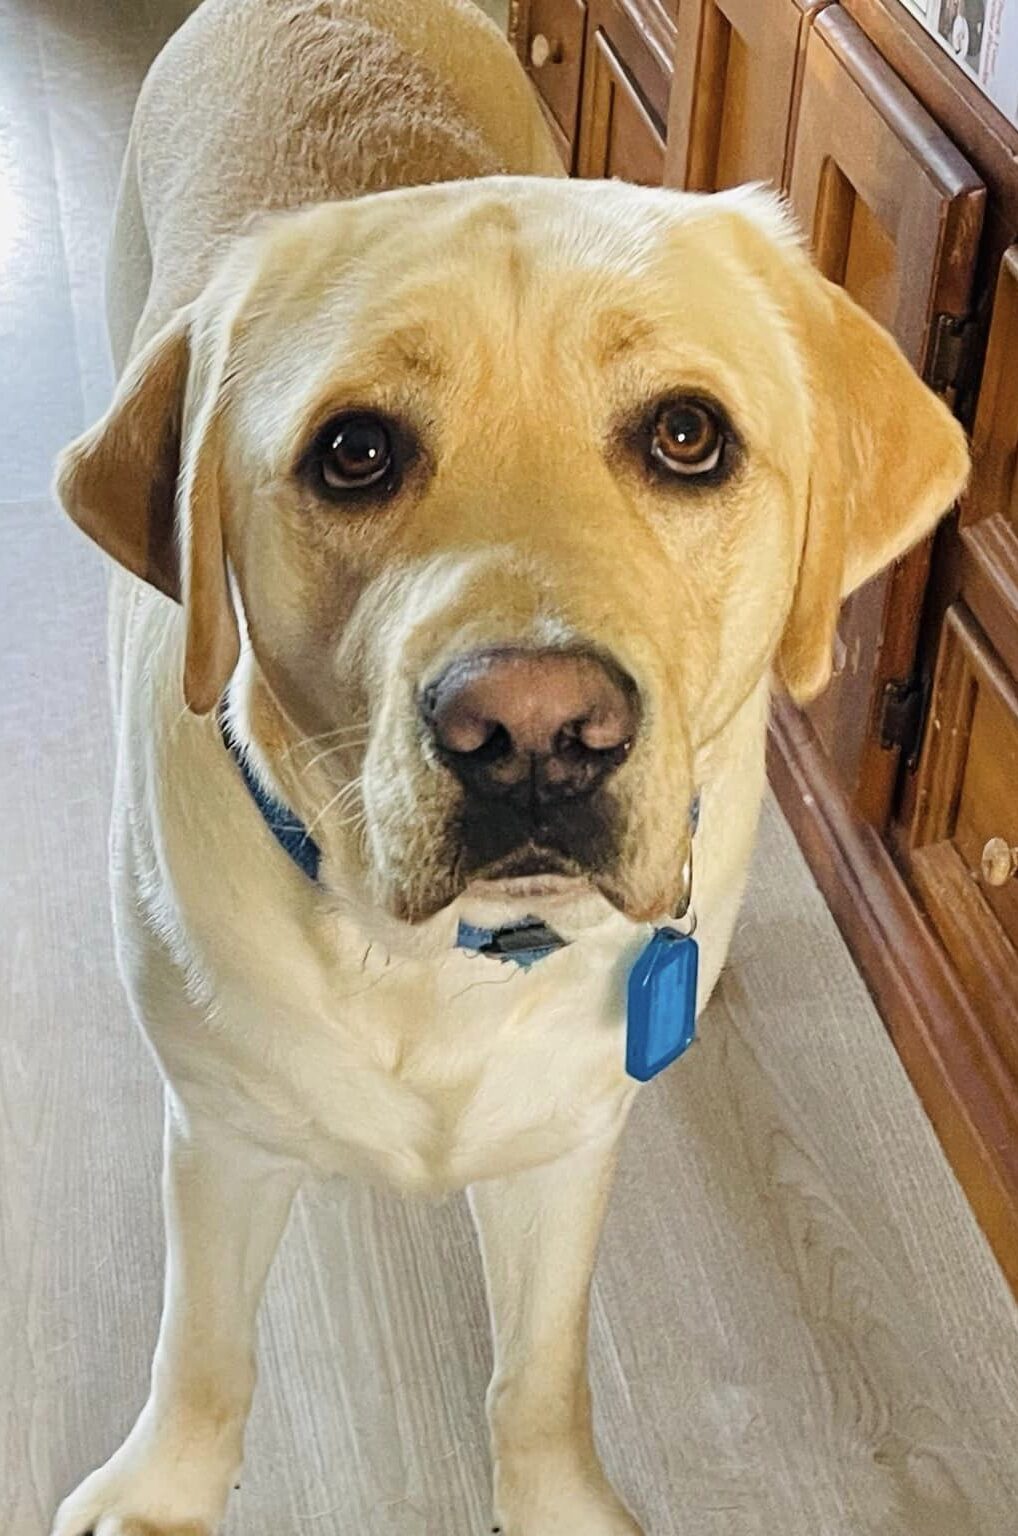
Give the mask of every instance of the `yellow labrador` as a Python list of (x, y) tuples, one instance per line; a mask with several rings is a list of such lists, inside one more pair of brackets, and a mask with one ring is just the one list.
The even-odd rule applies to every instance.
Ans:
[[(967, 472), (963, 433), (875, 324), (813, 270), (775, 200), (754, 189), (714, 198), (561, 179), (537, 108), (507, 43), (465, 0), (207, 0), (161, 55), (142, 90), (125, 165), (110, 273), (111, 332), (122, 375), (110, 412), (62, 455), (58, 492), (71, 517), (114, 557), (110, 651), (119, 748), (111, 856), (117, 945), (126, 989), (166, 1080), (167, 1284), (149, 1399), (125, 1444), (60, 1507), (56, 1536), (205, 1533), (219, 1525), (238, 1467), (253, 1384), (255, 1309), (300, 1177), (356, 1175), (409, 1192), (469, 1187), (490, 1289), (496, 1364), (489, 1396), (497, 1523), (510, 1536), (620, 1536), (637, 1528), (602, 1474), (592, 1443), (585, 1361), (588, 1286), (617, 1143), (637, 1086), (626, 1070), (626, 980), (653, 933), (687, 902), (692, 802), (701, 804), (693, 887), (701, 945), (698, 1006), (716, 983), (741, 896), (763, 787), (765, 723), (774, 680), (803, 700), (825, 685), (840, 599), (931, 529)], [(524, 932), (533, 964), (502, 954)]]

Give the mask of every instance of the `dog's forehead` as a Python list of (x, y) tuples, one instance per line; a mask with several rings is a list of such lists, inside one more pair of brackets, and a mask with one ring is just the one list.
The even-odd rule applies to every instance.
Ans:
[(478, 286), (501, 278), (524, 289), (584, 277), (596, 283), (650, 280), (657, 274), (717, 280), (720, 267), (730, 278), (738, 266), (737, 231), (750, 228), (776, 261), (798, 246), (787, 215), (777, 198), (754, 187), (708, 196), (614, 182), (600, 183), (519, 177), (495, 177), (385, 192), (270, 219), (254, 239), (259, 291), (285, 300), (292, 309), (372, 299), (386, 292), (459, 288), (472, 279)]
[[(563, 182), (533, 178), (491, 179), (385, 193), (287, 218), (261, 238), (248, 302), (247, 355), (258, 395), (289, 403), (275, 418), (288, 437), (338, 389), (369, 397), (390, 384), (414, 387), (462, 375), (473, 358), (494, 388), (500, 366), (526, 358), (532, 375), (543, 367), (542, 388), (570, 361), (601, 375), (624, 366), (743, 396), (752, 378), (756, 399), (788, 375), (792, 350), (771, 275), (794, 244), (776, 200), (762, 193), (709, 198), (613, 183)], [(746, 229), (752, 230), (754, 258), (744, 256)]]

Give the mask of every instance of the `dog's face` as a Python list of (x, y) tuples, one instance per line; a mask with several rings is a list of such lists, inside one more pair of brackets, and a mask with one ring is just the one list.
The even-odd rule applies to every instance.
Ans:
[(238, 659), (238, 631), (225, 574), (229, 560), (251, 649), (249, 716), (268, 761), (315, 834), (391, 913), (417, 922), (475, 884), (515, 892), (586, 884), (633, 918), (660, 917), (680, 900), (690, 803), (704, 751), (773, 666), (800, 699), (824, 685), (840, 598), (927, 531), (962, 484), (967, 460), (961, 432), (877, 327), (810, 268), (772, 200), (756, 192), (707, 199), (607, 184), (497, 179), (395, 192), (270, 221), (240, 243), (199, 301), (169, 325), (130, 367), (107, 419), (67, 451), (58, 483), (70, 513), (127, 566), (187, 603), (186, 699), (199, 713), (214, 707)]

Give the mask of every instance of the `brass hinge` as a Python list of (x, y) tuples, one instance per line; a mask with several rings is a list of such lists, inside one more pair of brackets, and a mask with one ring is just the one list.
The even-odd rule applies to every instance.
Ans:
[(930, 676), (920, 675), (909, 680), (893, 679), (884, 684), (878, 723), (880, 745), (887, 750), (900, 750), (905, 764), (911, 771), (917, 764), (924, 734), (930, 691)]
[(959, 389), (967, 379), (979, 331), (974, 318), (938, 314), (934, 318), (925, 376), (926, 381), (935, 392), (944, 393)]

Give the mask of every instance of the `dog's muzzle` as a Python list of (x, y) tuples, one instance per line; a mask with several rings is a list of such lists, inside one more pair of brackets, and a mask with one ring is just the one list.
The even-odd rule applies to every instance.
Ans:
[(636, 684), (620, 666), (590, 650), (489, 650), (457, 658), (422, 693), (419, 709), (438, 761), (459, 780), (463, 793), (458, 828), (464, 860), (471, 873), (481, 871), (498, 878), (539, 873), (581, 874), (605, 858), (613, 841), (613, 813), (605, 785), (628, 758), (639, 728), (640, 704)]

